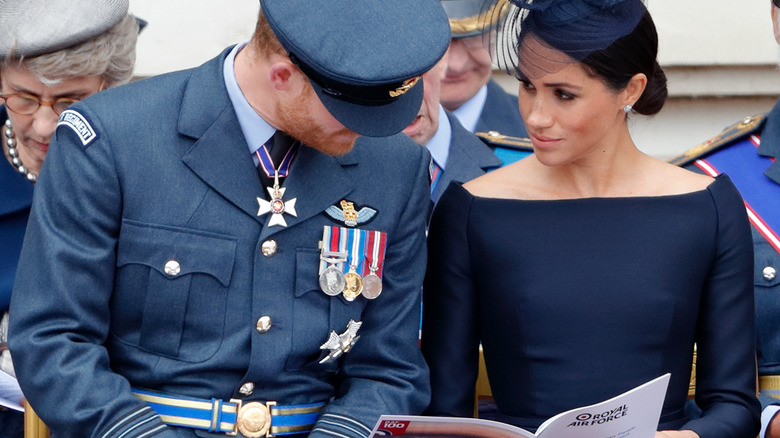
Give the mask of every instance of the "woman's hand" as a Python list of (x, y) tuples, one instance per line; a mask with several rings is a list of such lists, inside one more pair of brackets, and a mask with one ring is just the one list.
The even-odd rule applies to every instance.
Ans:
[(655, 433), (654, 438), (699, 438), (698, 434), (692, 431), (688, 430), (684, 430), (680, 431), (659, 431)]

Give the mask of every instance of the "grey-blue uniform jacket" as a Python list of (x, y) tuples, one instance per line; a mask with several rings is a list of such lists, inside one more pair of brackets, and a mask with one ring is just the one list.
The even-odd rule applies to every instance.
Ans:
[(451, 136), (446, 166), (434, 188), (432, 195), (432, 200), (437, 201), (450, 183), (455, 181), (464, 183), (480, 176), (493, 169), (501, 167), (502, 161), (492, 152), (490, 148), (475, 135), (465, 129), (454, 115), (446, 110), (451, 129)]
[(507, 92), (497, 83), (491, 79), (487, 84), (487, 97), (482, 112), (475, 128), (475, 132), (485, 132), (496, 131), (509, 136), (523, 138), (528, 136), (519, 108), (517, 97)]
[[(719, 135), (671, 160), (676, 164), (703, 174), (708, 162), (713, 162), (719, 154), (725, 154), (734, 148), (747, 146), (749, 151), (755, 150), (755, 155), (727, 156), (727, 160), (732, 166), (736, 166), (743, 172), (769, 183), (775, 190), (775, 194), (780, 194), (780, 163), (764, 160), (765, 165), (755, 166), (760, 157), (773, 159), (780, 158), (780, 102), (766, 115), (750, 117), (726, 129)], [(768, 396), (772, 391), (776, 397), (780, 397), (780, 388), (776, 382), (774, 390), (766, 385), (766, 376), (780, 376), (780, 274), (780, 245), (772, 244), (758, 228), (755, 216), (751, 218), (754, 246), (754, 280), (756, 321), (758, 341), (758, 371), (761, 381), (759, 397), (763, 406), (780, 403), (779, 399)], [(760, 215), (761, 210), (769, 209), (780, 212), (780, 196), (753, 196), (754, 189), (749, 182), (743, 182), (739, 175), (726, 169), (718, 169), (715, 164), (715, 171), (728, 173), (750, 206)], [(780, 233), (780, 229), (775, 226), (774, 233)]]
[[(131, 394), (131, 387), (193, 397), (275, 402), (286, 405), (326, 402), (311, 437), (366, 437), (380, 414), (417, 414), (429, 403), (428, 371), (418, 347), (421, 285), (425, 266), (425, 221), (429, 202), (428, 152), (402, 135), (381, 139), (360, 139), (351, 153), (336, 158), (302, 146), (284, 183), (286, 199), (296, 198), (297, 217), (285, 215), (288, 227), (266, 226), (270, 215), (258, 216), (258, 197), (265, 194), (226, 90), (222, 73), (226, 52), (202, 66), (108, 90), (74, 105), (75, 124), (59, 126), (39, 180), (13, 297), (11, 347), (20, 383), (31, 405), (58, 437), (137, 437), (159, 426), (163, 436), (212, 436), (208, 432), (162, 426), (161, 419)], [(324, 226), (346, 226), (323, 213), (344, 199), (377, 210), (375, 217), (357, 227), (387, 233), (382, 295), (373, 301), (326, 296), (318, 285), (319, 246)], [(351, 319), (362, 323), (355, 346), (333, 363), (318, 363), (328, 352), (320, 349), (331, 331), (343, 333)], [(164, 265), (174, 260), (181, 271), (170, 276)], [(255, 327), (263, 315), (271, 328), (264, 333)], [(249, 381), (255, 386), (248, 396), (238, 390)]]

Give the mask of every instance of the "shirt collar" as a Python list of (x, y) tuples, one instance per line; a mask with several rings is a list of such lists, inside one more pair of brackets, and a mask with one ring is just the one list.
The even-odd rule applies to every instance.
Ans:
[(249, 147), (249, 152), (253, 154), (257, 150), (272, 137), (276, 130), (261, 117), (257, 113), (251, 106), (241, 91), (236, 79), (234, 67), (234, 63), (237, 53), (247, 45), (248, 41), (244, 41), (233, 48), (225, 60), (223, 70), (223, 75), (229, 97), (236, 113), (239, 124), (246, 141)]
[(483, 85), (474, 96), (459, 107), (453, 111), (453, 113), (467, 130), (473, 133), (475, 130), (487, 98), (487, 85)]
[(428, 142), (426, 146), (430, 152), (435, 163), (444, 170), (448, 157), (452, 134), (451, 125), (446, 112), (443, 107), (439, 104), (439, 122), (437, 130), (433, 137)]

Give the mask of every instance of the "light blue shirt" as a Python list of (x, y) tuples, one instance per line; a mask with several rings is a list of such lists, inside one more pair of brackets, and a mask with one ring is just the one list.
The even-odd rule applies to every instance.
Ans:
[(433, 137), (427, 142), (426, 147), (430, 152), (435, 163), (444, 171), (448, 157), (452, 133), (449, 119), (443, 107), (439, 104), (439, 122), (437, 130)]
[(249, 147), (249, 151), (256, 166), (259, 162), (255, 152), (273, 136), (276, 131), (276, 129), (265, 121), (251, 106), (241, 91), (236, 79), (234, 67), (234, 63), (237, 53), (247, 45), (248, 41), (244, 41), (234, 47), (225, 60), (223, 69), (223, 73), (228, 95), (235, 111), (243, 134)]
[(487, 85), (483, 85), (473, 98), (470, 99), (453, 111), (453, 113), (467, 130), (473, 133), (475, 130), (481, 114), (485, 105), (487, 97)]

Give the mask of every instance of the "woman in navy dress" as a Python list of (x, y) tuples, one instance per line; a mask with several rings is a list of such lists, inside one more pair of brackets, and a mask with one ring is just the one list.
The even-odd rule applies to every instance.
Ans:
[[(760, 408), (756, 398), (751, 235), (742, 199), (726, 175), (713, 179), (672, 166), (642, 153), (631, 139), (626, 121), (631, 113), (650, 115), (659, 112), (667, 96), (665, 75), (656, 62), (657, 36), (653, 22), (641, 0), (536, 1), (510, 0), (516, 5), (504, 18), (504, 45), (499, 44), (499, 64), (507, 60), (520, 81), (519, 106), (535, 150), (532, 156), (462, 185), (451, 184), (434, 212), (429, 232), (429, 261), (425, 284), (422, 347), (431, 368), (432, 396), (429, 415), (472, 416), (479, 344), (483, 345), (487, 370), (497, 408), (492, 418), (534, 431), (546, 419), (565, 410), (606, 400), (665, 373), (672, 373), (656, 438), (754, 438), (758, 432)], [(696, 403), (704, 409), (701, 418), (688, 418), (684, 412), (694, 344), (698, 347)]]

